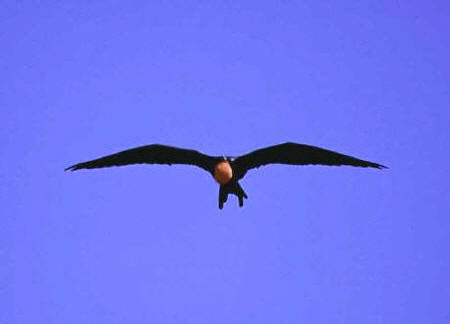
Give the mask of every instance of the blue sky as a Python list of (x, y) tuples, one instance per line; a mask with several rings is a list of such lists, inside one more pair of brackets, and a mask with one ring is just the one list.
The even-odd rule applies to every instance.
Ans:
[[(274, 2), (188, 1), (97, 2), (3, 1), (0, 5), (0, 182), (0, 323), (448, 323), (450, 319), (449, 197), (450, 47), (450, 5), (444, 1), (285, 1)], [(217, 207), (218, 186), (204, 170), (186, 166), (135, 166), (68, 173), (62, 170), (72, 164), (139, 145), (161, 143), (191, 148), (213, 155), (239, 155), (259, 147), (290, 141), (320, 146), (390, 166), (386, 171), (345, 167), (314, 167), (270, 166), (250, 172), (241, 183), (249, 196), (241, 210), (233, 196), (221, 212)]]

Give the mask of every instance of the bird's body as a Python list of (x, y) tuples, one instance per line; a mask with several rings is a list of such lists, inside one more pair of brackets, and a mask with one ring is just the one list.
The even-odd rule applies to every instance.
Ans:
[(305, 165), (309, 164), (332, 165), (348, 165), (361, 167), (386, 168), (385, 166), (328, 150), (309, 145), (293, 143), (285, 143), (260, 149), (238, 157), (218, 156), (208, 156), (197, 151), (156, 144), (138, 147), (102, 157), (98, 159), (80, 163), (70, 166), (66, 170), (90, 169), (141, 163), (154, 164), (184, 164), (195, 165), (209, 172), (220, 186), (219, 193), (219, 209), (223, 208), (229, 193), (238, 196), (239, 206), (243, 207), (243, 200), (248, 198), (238, 181), (243, 178), (248, 170), (269, 164)]
[(230, 181), (232, 179), (233, 175), (233, 171), (229, 161), (228, 160), (224, 160), (217, 163), (214, 168), (214, 177), (219, 184), (224, 185)]

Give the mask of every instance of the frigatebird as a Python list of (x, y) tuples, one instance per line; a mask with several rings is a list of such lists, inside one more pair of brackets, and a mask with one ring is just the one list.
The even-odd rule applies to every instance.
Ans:
[(249, 198), (239, 183), (249, 170), (269, 164), (308, 165), (322, 165), (335, 166), (346, 165), (360, 167), (370, 167), (379, 169), (386, 168), (386, 166), (310, 145), (289, 142), (256, 150), (244, 155), (236, 157), (228, 156), (209, 156), (195, 150), (179, 148), (165, 145), (155, 144), (137, 147), (89, 161), (76, 164), (64, 169), (73, 171), (81, 169), (88, 169), (135, 164), (185, 164), (197, 166), (209, 172), (220, 186), (219, 193), (219, 209), (223, 209), (223, 204), (227, 201), (228, 195), (233, 194), (238, 197), (240, 207), (242, 207), (244, 199)]

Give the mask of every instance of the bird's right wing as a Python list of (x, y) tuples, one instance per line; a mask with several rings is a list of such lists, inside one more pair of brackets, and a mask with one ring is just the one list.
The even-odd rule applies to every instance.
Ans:
[(215, 158), (201, 153), (195, 150), (185, 149), (157, 144), (150, 145), (130, 149), (89, 161), (76, 164), (64, 169), (67, 170), (74, 171), (80, 169), (87, 169), (108, 167), (115, 166), (120, 166), (132, 164), (173, 164), (183, 164), (194, 165), (212, 173), (214, 169)]
[(248, 170), (269, 164), (277, 163), (278, 164), (303, 165), (311, 164), (318, 165), (346, 165), (364, 167), (371, 167), (380, 169), (385, 167), (385, 166), (328, 150), (313, 146), (288, 142), (288, 143), (281, 144), (260, 149), (239, 157), (234, 160), (233, 164), (236, 171), (236, 176), (239, 180), (245, 175)]

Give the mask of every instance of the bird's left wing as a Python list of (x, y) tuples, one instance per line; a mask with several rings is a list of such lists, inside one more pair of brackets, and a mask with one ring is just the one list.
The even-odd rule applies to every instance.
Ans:
[(89, 161), (76, 164), (64, 169), (74, 171), (80, 169), (87, 169), (108, 167), (115, 166), (120, 166), (132, 164), (173, 164), (185, 164), (197, 166), (209, 172), (213, 172), (215, 158), (207, 155), (206, 155), (194, 150), (180, 148), (157, 144), (153, 144), (151, 145), (143, 146), (130, 149)]
[(383, 165), (363, 160), (350, 156), (328, 150), (313, 146), (288, 142), (283, 144), (268, 147), (251, 152), (235, 159), (233, 165), (238, 179), (242, 178), (246, 173), (250, 169), (273, 163), (283, 164), (298, 165), (316, 164), (323, 165), (346, 165), (364, 167), (371, 167), (380, 169), (385, 167)]

